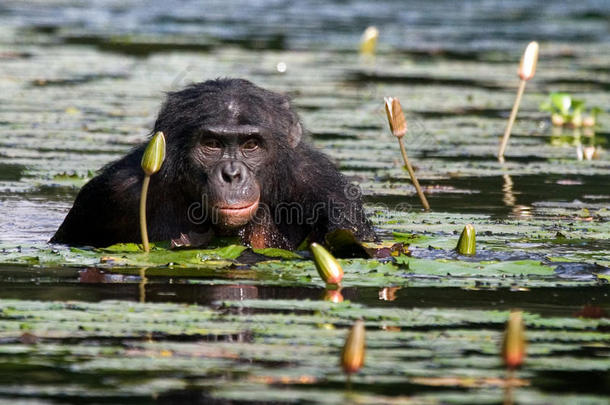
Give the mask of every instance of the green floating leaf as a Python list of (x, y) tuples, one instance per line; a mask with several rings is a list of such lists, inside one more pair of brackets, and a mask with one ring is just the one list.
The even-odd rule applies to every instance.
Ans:
[(571, 107), (574, 113), (581, 113), (584, 111), (585, 105), (585, 101), (580, 99), (573, 99), (571, 105), (572, 103)]
[(265, 248), (263, 249), (252, 249), (253, 252), (272, 258), (293, 259), (303, 259), (303, 257), (298, 254), (294, 252), (282, 249), (276, 248)]

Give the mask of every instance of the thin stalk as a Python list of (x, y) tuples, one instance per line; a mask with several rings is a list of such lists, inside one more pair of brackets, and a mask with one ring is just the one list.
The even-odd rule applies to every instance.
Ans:
[(430, 211), (430, 207), (417, 179), (414, 171), (409, 161), (407, 156), (406, 151), (402, 137), (399, 137), (398, 140), (400, 147), (401, 153), (406, 166), (412, 181), (416, 189), (423, 206), (426, 211)]
[(498, 155), (498, 159), (502, 161), (503, 159), (505, 150), (512, 130), (524, 91), (526, 84), (527, 80), (521, 80), (517, 94), (508, 122), (507, 126), (505, 130), (499, 150)]
[(140, 303), (145, 303), (146, 301), (146, 285), (148, 280), (147, 279), (146, 275), (145, 275), (147, 268), (143, 268), (141, 269), (140, 270), (140, 277), (141, 279), (139, 285), (139, 293)]
[(503, 405), (513, 405), (514, 401), (513, 400), (513, 390), (514, 370), (512, 369), (507, 369), (506, 374), (504, 389), (504, 392)]
[(145, 253), (150, 251), (148, 235), (147, 231), (146, 212), (146, 208), (147, 194), (149, 186), (150, 180), (150, 175), (145, 175), (142, 185), (140, 200), (140, 228), (143, 246)]

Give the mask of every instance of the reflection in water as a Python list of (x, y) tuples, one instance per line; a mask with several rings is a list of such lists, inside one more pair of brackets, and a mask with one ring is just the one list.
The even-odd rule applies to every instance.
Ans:
[(380, 290), (379, 291), (379, 300), (388, 301), (393, 301), (397, 298), (396, 296), (396, 292), (401, 289), (399, 288), (401, 287), (385, 287)]
[(512, 209), (512, 215), (516, 218), (522, 219), (525, 218), (530, 218), (533, 216), (532, 212), (532, 208), (531, 206), (521, 205), (515, 205)]
[[(200, 304), (212, 304), (217, 301), (230, 300), (243, 300), (259, 298), (259, 287), (251, 285), (221, 285), (191, 286), (185, 285), (180, 282), (172, 285), (172, 283), (166, 284), (167, 280), (162, 284), (158, 284), (159, 277), (153, 277), (152, 283), (146, 275), (147, 268), (140, 268), (138, 276), (112, 273), (92, 267), (78, 271), (78, 282), (85, 284), (119, 284), (123, 286), (137, 285), (137, 294), (134, 290), (126, 295), (131, 295), (131, 299), (136, 299), (142, 303), (149, 301), (154, 302), (172, 301), (183, 302), (192, 302)], [(201, 289), (202, 296), (193, 298), (192, 294), (186, 294), (182, 296), (174, 290), (188, 289), (196, 291)], [(121, 295), (122, 288), (117, 286), (112, 297), (120, 296), (120, 300), (127, 298)], [(335, 299), (344, 300), (340, 289), (334, 291)]]
[(513, 386), (516, 385), (515, 382), (514, 371), (511, 369), (507, 369), (507, 373), (506, 373), (504, 390), (503, 395), (503, 405), (513, 405), (514, 401), (514, 395)]
[(503, 179), (504, 181), (502, 189), (503, 193), (503, 201), (505, 205), (509, 207), (513, 207), (516, 202), (516, 198), (513, 192), (513, 182), (511, 176), (508, 174), (504, 174)]
[(594, 129), (589, 127), (583, 128), (573, 128), (571, 133), (565, 135), (563, 127), (553, 127), (550, 142), (554, 146), (562, 146), (575, 147), (577, 161), (589, 161), (599, 159), (604, 150), (596, 138)]
[(335, 289), (325, 288), (324, 292), (322, 295), (322, 299), (325, 301), (334, 303), (338, 303), (343, 302), (344, 298), (341, 292), (341, 288)]
[(146, 285), (148, 280), (146, 277), (145, 273), (147, 269), (148, 268), (144, 268), (140, 269), (140, 281), (138, 285), (139, 289), (139, 302), (143, 303), (146, 302)]
[(502, 197), (503, 202), (506, 206), (511, 208), (512, 215), (516, 218), (527, 218), (532, 217), (532, 207), (527, 205), (522, 205), (516, 204), (516, 197), (513, 191), (514, 184), (510, 175), (505, 173), (503, 176), (503, 187), (502, 185), (503, 199)]

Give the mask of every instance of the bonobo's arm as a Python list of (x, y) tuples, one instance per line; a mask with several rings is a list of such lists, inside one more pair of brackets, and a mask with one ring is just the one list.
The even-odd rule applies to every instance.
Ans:
[(100, 175), (95, 177), (83, 186), (64, 221), (50, 242), (78, 245), (106, 246), (119, 242), (135, 242), (139, 240), (138, 214), (139, 196), (142, 175), (139, 169), (139, 162), (135, 168), (134, 163), (138, 159), (133, 155), (138, 153), (137, 149), (123, 158), (105, 167)]
[(322, 241), (327, 233), (339, 229), (351, 230), (357, 238), (363, 241), (373, 241), (377, 239), (371, 223), (366, 216), (363, 207), (360, 188), (348, 182), (329, 159), (323, 154), (311, 148), (307, 147), (302, 153), (306, 157), (304, 165), (296, 175), (302, 177), (302, 182), (308, 186), (308, 199), (313, 202), (310, 213), (315, 219), (313, 226), (312, 239)]

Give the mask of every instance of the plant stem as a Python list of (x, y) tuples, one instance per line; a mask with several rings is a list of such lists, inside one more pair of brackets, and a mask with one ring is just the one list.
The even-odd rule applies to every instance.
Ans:
[(150, 250), (147, 230), (146, 215), (146, 208), (147, 194), (149, 186), (150, 180), (150, 176), (146, 174), (143, 180), (142, 185), (140, 200), (140, 228), (142, 240), (143, 248), (145, 252), (149, 252)]
[(140, 303), (145, 303), (146, 301), (146, 285), (148, 280), (147, 279), (145, 273), (147, 269), (148, 268), (141, 268), (140, 270), (140, 274), (139, 293)]
[(430, 207), (417, 179), (414, 171), (408, 160), (407, 156), (406, 151), (402, 137), (398, 138), (402, 156), (410, 176), (413, 183), (416, 189), (423, 206), (426, 211), (430, 211)]
[(517, 94), (508, 122), (507, 126), (505, 130), (499, 150), (498, 155), (498, 160), (503, 161), (504, 154), (512, 129), (512, 127), (516, 118), (516, 117), (524, 91), (526, 83), (526, 80), (521, 80)]
[(513, 370), (509, 368), (506, 373), (505, 383), (504, 390), (503, 405), (513, 405), (514, 401), (513, 400), (513, 386), (514, 372)]

